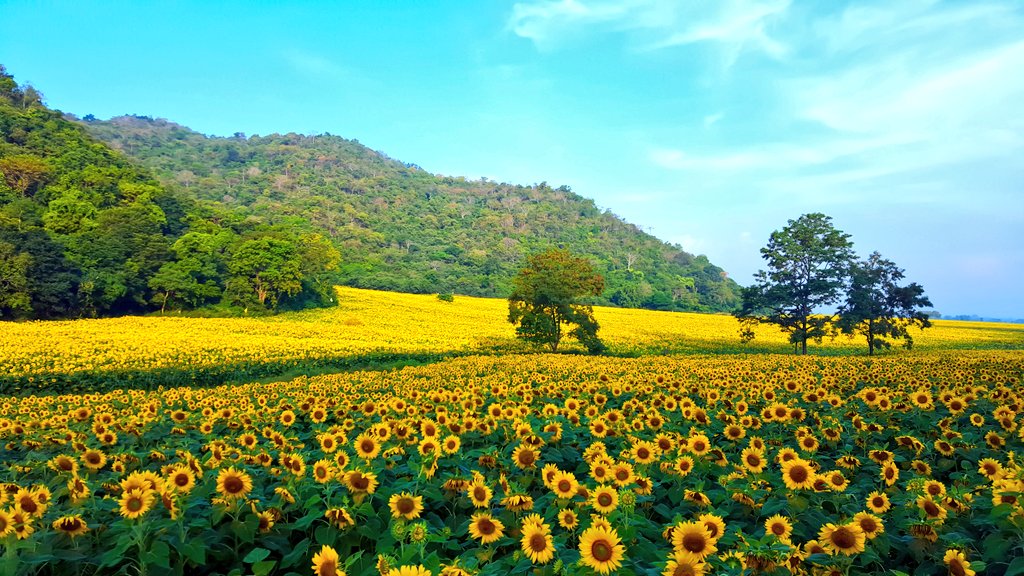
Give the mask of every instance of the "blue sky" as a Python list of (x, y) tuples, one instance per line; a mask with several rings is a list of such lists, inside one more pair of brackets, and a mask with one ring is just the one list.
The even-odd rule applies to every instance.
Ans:
[(340, 134), (437, 173), (520, 183), (565, 184), (653, 234), (708, 257), (745, 285), (762, 263), (758, 252), (772, 232), (804, 212), (823, 211), (850, 235), (862, 257), (876, 250), (906, 269), (908, 279), (922, 283), (938, 311), (1024, 318), (1024, 4), (1017, 0), (860, 2), (763, 0), (582, 0), (351, 2), (0, 2), (0, 60), (19, 81), (37, 85), (51, 106), (80, 115), (110, 116), (129, 113), (163, 117), (209, 134), (293, 132)]

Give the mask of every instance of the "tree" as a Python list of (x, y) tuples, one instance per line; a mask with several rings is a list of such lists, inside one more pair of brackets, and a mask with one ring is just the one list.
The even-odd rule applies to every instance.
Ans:
[(831, 317), (818, 313), (822, 307), (833, 304), (839, 300), (853, 259), (852, 245), (848, 235), (834, 228), (829, 217), (820, 213), (811, 213), (789, 221), (787, 227), (772, 233), (768, 245), (760, 250), (769, 270), (759, 270), (755, 275), (755, 284), (742, 290), (742, 306), (735, 314), (743, 326), (742, 335), (745, 342), (753, 338), (753, 326), (760, 323), (777, 324), (782, 331), (790, 334), (790, 342), (800, 346), (800, 352), (806, 355), (808, 338), (818, 341), (824, 336)]
[(902, 339), (907, 350), (913, 346), (913, 340), (908, 329), (916, 324), (923, 329), (931, 326), (929, 316), (919, 308), (933, 306), (925, 295), (923, 287), (916, 283), (899, 287), (898, 282), (904, 278), (904, 272), (891, 261), (883, 258), (878, 252), (873, 252), (867, 260), (855, 263), (851, 268), (850, 283), (846, 300), (839, 312), (840, 316), (838, 327), (846, 334), (860, 334), (866, 338), (870, 356), (879, 348), (889, 349), (892, 345), (887, 339)]
[[(597, 336), (598, 324), (594, 318), (592, 307), (579, 301), (583, 297), (600, 295), (604, 288), (604, 278), (594, 271), (590, 262), (584, 258), (575, 257), (565, 249), (552, 249), (529, 258), (527, 264), (513, 280), (513, 290), (509, 298), (509, 312), (508, 321), (516, 326), (517, 337), (537, 344), (550, 346), (551, 352), (556, 352), (565, 334), (575, 337), (592, 353), (598, 353), (604, 350), (604, 345)], [(574, 326), (566, 332), (564, 327)]]
[(0, 318), (14, 318), (27, 316), (32, 310), (29, 290), (28, 271), (31, 264), (31, 256), (24, 252), (18, 252), (13, 244), (0, 241)]
[(293, 242), (271, 237), (263, 237), (242, 242), (232, 253), (228, 266), (231, 277), (228, 283), (228, 290), (236, 295), (236, 302), (245, 304), (254, 295), (259, 305), (275, 308), (281, 296), (297, 294), (301, 289), (301, 270), (302, 264), (299, 251)]

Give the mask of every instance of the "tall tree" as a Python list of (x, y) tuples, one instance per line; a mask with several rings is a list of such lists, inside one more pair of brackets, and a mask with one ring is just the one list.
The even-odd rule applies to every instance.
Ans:
[(24, 317), (32, 311), (29, 289), (28, 272), (31, 261), (31, 256), (24, 252), (18, 252), (13, 244), (0, 241), (0, 318), (6, 319)]
[(270, 237), (263, 237), (242, 242), (232, 253), (229, 263), (229, 270), (231, 277), (228, 282), (228, 291), (233, 294), (237, 303), (245, 304), (254, 298), (259, 305), (274, 309), (282, 296), (296, 294), (301, 290), (302, 268), (301, 255), (295, 244), (286, 240)]
[(593, 316), (592, 306), (582, 303), (581, 298), (599, 296), (604, 288), (604, 278), (595, 272), (587, 259), (573, 256), (568, 250), (553, 249), (530, 257), (527, 264), (513, 280), (514, 289), (509, 298), (509, 322), (516, 326), (517, 337), (537, 344), (546, 345), (555, 353), (565, 334), (575, 337), (592, 353), (602, 352), (605, 347), (597, 336), (598, 324)]
[(909, 349), (914, 343), (908, 328), (917, 324), (922, 329), (932, 326), (928, 317), (920, 308), (933, 306), (925, 295), (923, 287), (915, 282), (902, 287), (897, 283), (904, 278), (904, 270), (898, 267), (891, 261), (883, 258), (878, 252), (874, 252), (866, 260), (856, 263), (851, 267), (850, 284), (846, 300), (840, 310), (839, 328), (846, 334), (859, 334), (865, 337), (870, 355), (878, 348), (890, 348), (891, 344), (888, 339), (904, 340), (904, 346)]
[(821, 308), (835, 303), (840, 299), (853, 257), (852, 245), (847, 234), (833, 227), (830, 217), (820, 213), (811, 213), (789, 221), (787, 227), (772, 233), (767, 246), (760, 251), (768, 269), (755, 273), (755, 284), (742, 290), (742, 307), (735, 313), (743, 326), (742, 335), (745, 341), (753, 338), (753, 326), (760, 323), (774, 324), (790, 335), (790, 342), (798, 346), (802, 354), (807, 354), (807, 340), (812, 339), (819, 341), (824, 336), (831, 316), (820, 314)]

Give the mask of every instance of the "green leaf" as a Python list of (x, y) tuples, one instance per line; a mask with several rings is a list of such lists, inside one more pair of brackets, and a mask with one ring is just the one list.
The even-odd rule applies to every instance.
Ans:
[(204, 566), (206, 563), (206, 546), (200, 541), (196, 539), (187, 541), (179, 551), (192, 563), (198, 566)]
[(260, 562), (266, 559), (270, 555), (270, 551), (264, 548), (258, 548), (260, 547), (252, 549), (243, 559), (243, 563), (252, 564)]
[(142, 555), (142, 560), (148, 564), (155, 565), (162, 568), (170, 568), (169, 560), (170, 548), (165, 542), (157, 540), (153, 542), (151, 548)]
[(256, 576), (265, 576), (271, 573), (274, 568), (276, 564), (276, 560), (269, 560), (267, 561), (263, 561), (257, 562), (252, 566), (253, 574)]

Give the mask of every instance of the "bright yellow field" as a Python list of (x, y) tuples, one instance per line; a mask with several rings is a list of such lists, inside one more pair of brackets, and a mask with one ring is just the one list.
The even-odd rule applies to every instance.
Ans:
[[(506, 322), (506, 300), (457, 296), (453, 303), (440, 302), (434, 295), (415, 295), (345, 288), (338, 288), (340, 304), (337, 308), (284, 314), (266, 318), (234, 318), (216, 319), (149, 316), (52, 322), (0, 323), (0, 372), (9, 376), (215, 365), (345, 357), (373, 353), (441, 353), (524, 349), (515, 341), (513, 327)], [(598, 307), (594, 312), (601, 326), (599, 334), (614, 353), (709, 352), (790, 352), (785, 335), (769, 327), (760, 327), (754, 343), (744, 346), (739, 343), (738, 324), (732, 316), (663, 312)], [(1024, 326), (1006, 324), (939, 321), (929, 331), (914, 331), (915, 350), (978, 348), (989, 349), (1024, 349)], [(862, 353), (863, 341), (842, 337), (810, 347), (817, 352)]]

